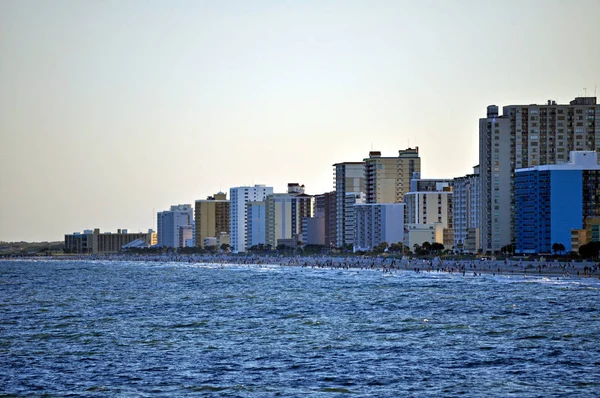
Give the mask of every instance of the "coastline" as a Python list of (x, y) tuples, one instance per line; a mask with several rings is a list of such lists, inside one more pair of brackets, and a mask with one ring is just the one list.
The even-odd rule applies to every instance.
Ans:
[(88, 255), (3, 258), (9, 261), (21, 260), (80, 261), (122, 261), (171, 262), (205, 264), (242, 265), (261, 264), (283, 266), (297, 266), (315, 268), (348, 269), (368, 269), (379, 270), (383, 272), (410, 271), (419, 273), (424, 272), (440, 272), (470, 276), (478, 276), (484, 274), (511, 276), (549, 276), (563, 278), (600, 278), (600, 264), (593, 262), (528, 261), (516, 260), (468, 260), (407, 258), (379, 257), (341, 256), (313, 255), (315, 256), (250, 255), (244, 256), (240, 255), (224, 254), (203, 255), (197, 254), (154, 254), (150, 255), (136, 254), (108, 254), (104, 255)]

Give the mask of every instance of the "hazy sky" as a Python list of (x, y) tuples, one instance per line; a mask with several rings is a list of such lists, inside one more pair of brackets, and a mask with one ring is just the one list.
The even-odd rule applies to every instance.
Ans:
[(333, 190), (333, 162), (362, 160), (372, 148), (390, 157), (409, 146), (419, 146), (423, 178), (448, 178), (470, 173), (478, 160), (478, 118), (485, 116), (486, 105), (543, 103), (550, 98), (565, 103), (600, 84), (600, 0), (554, 1), (309, 1), (147, 1), (95, 0), (52, 1), (0, 0), (0, 240), (63, 240), (64, 234), (96, 227), (110, 232), (122, 227), (134, 231), (155, 228), (153, 213), (179, 203), (189, 203), (230, 187), (262, 183), (284, 192), (287, 182), (304, 183), (311, 194)]

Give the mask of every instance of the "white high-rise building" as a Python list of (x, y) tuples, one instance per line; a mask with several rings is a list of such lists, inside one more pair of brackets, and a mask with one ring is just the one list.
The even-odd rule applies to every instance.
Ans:
[(370, 251), (375, 247), (384, 242), (390, 245), (393, 243), (402, 243), (404, 240), (404, 219), (405, 203), (376, 203), (374, 204), (355, 204), (355, 210), (356, 224), (355, 228), (354, 245), (354, 251)]
[(176, 248), (185, 246), (185, 242), (182, 243), (180, 237), (181, 229), (189, 230), (189, 233), (184, 234), (187, 239), (192, 239), (193, 214), (193, 210), (190, 204), (183, 204), (170, 206), (170, 210), (166, 211), (158, 212), (157, 217), (157, 228), (158, 240), (157, 245)]
[(246, 252), (247, 234), (246, 236), (247, 208), (246, 204), (249, 202), (257, 202), (264, 201), (268, 195), (273, 194), (273, 187), (267, 187), (264, 185), (256, 185), (252, 187), (250, 186), (234, 187), (230, 189), (230, 246), (233, 253)]

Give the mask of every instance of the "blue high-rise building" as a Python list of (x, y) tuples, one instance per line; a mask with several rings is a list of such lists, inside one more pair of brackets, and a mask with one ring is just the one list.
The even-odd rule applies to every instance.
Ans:
[(551, 253), (553, 243), (563, 244), (567, 252), (571, 252), (571, 230), (583, 228), (585, 218), (600, 216), (600, 167), (597, 160), (597, 153), (593, 151), (572, 151), (570, 155), (570, 162), (558, 165), (545, 165), (515, 170), (515, 253), (527, 254)]

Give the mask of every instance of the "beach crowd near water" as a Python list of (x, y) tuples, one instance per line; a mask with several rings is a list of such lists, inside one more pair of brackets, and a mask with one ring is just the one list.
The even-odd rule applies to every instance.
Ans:
[(403, 272), (409, 271), (417, 273), (445, 273), (476, 277), (484, 274), (516, 276), (526, 277), (531, 276), (551, 276), (559, 278), (600, 278), (600, 264), (592, 262), (558, 261), (512, 259), (498, 260), (486, 258), (480, 258), (464, 260), (435, 258), (387, 257), (314, 255), (310, 256), (276, 255), (263, 255), (205, 254), (176, 254), (172, 253), (154, 254), (128, 254), (84, 255), (45, 257), (43, 259), (72, 260), (133, 261), (169, 263), (174, 262), (196, 264), (231, 265), (264, 265), (297, 266), (306, 268), (335, 269), (377, 270), (384, 273)]

